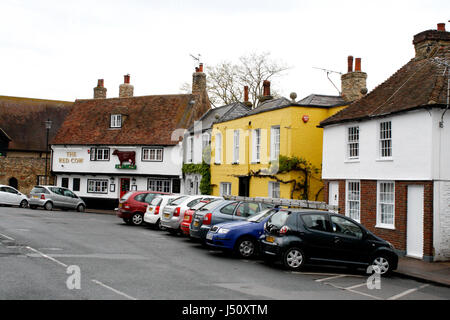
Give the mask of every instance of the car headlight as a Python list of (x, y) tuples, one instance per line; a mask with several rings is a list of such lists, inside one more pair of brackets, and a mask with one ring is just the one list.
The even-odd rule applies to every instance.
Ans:
[(225, 234), (229, 232), (230, 230), (229, 229), (221, 228), (218, 230), (219, 235), (220, 234)]

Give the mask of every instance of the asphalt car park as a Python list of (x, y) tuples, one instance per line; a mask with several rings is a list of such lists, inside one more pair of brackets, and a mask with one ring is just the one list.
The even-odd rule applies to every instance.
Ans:
[[(234, 255), (204, 246), (184, 236), (171, 234), (167, 231), (128, 225), (113, 215), (60, 211), (35, 210), (0, 206), (0, 259), (2, 267), (0, 274), (0, 299), (108, 299), (145, 300), (149, 299), (182, 300), (250, 300), (273, 299), (293, 300), (316, 299), (365, 300), (450, 299), (450, 288), (421, 282), (394, 274), (380, 279), (379, 286), (363, 270), (351, 271), (347, 268), (320, 266), (307, 266), (300, 271), (288, 271), (281, 263), (268, 264), (259, 259), (238, 259)], [(69, 267), (79, 267), (82, 287), (70, 289), (67, 285), (71, 274)]]

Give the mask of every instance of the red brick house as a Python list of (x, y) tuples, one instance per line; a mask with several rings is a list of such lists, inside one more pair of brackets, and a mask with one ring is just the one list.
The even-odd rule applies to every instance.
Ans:
[(340, 212), (360, 222), (376, 234), (391, 242), (400, 254), (428, 261), (450, 260), (450, 113), (448, 109), (450, 53), (450, 32), (445, 31), (445, 24), (438, 24), (437, 30), (428, 30), (415, 35), (412, 41), (417, 55), (371, 92), (320, 124), (324, 131), (322, 179), (325, 185), (325, 202), (339, 205)]

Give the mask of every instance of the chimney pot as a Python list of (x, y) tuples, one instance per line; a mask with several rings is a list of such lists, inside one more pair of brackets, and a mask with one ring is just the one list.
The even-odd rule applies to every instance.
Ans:
[(353, 56), (348, 56), (348, 72), (353, 72)]
[(103, 88), (104, 86), (104, 79), (98, 79), (98, 85), (96, 86)]
[(361, 69), (361, 58), (356, 58), (355, 61), (355, 71), (359, 71), (360, 73)]
[(263, 96), (270, 96), (270, 81), (266, 80), (264, 80), (263, 83)]
[(198, 72), (203, 72), (203, 63), (200, 63), (199, 65)]
[(124, 75), (124, 83), (129, 84), (130, 82), (130, 75), (128, 74), (126, 75)]
[(244, 102), (248, 102), (249, 100), (249, 90), (248, 86), (244, 86)]
[(445, 27), (445, 23), (438, 23), (437, 26), (437, 30), (440, 31), (446, 31)]

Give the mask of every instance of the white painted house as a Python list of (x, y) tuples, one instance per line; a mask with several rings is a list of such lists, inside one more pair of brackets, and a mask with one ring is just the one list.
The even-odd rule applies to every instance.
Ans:
[(88, 207), (117, 207), (118, 199), (126, 192), (132, 190), (148, 190), (172, 193), (179, 193), (184, 191), (181, 183), (183, 158), (182, 139), (185, 131), (211, 107), (205, 89), (205, 75), (197, 69), (193, 76), (193, 94), (133, 96), (133, 88), (129, 83), (129, 75), (125, 76), (125, 83), (121, 85), (119, 98), (106, 99), (106, 90), (103, 86), (103, 80), (99, 80), (99, 85), (94, 90), (94, 99), (76, 100), (72, 111), (66, 118), (52, 143), (52, 172), (56, 177), (56, 185), (68, 187), (85, 200)]
[(360, 222), (376, 234), (391, 242), (400, 254), (428, 261), (450, 260), (450, 111), (448, 107), (449, 71), (446, 67), (450, 61), (450, 35), (441, 24), (437, 30), (430, 30), (417, 34), (414, 38), (416, 56), (384, 82), (367, 95), (335, 115), (323, 121), (321, 125), (324, 129), (322, 178), (325, 184), (325, 199), (328, 203), (338, 205), (342, 213)]

